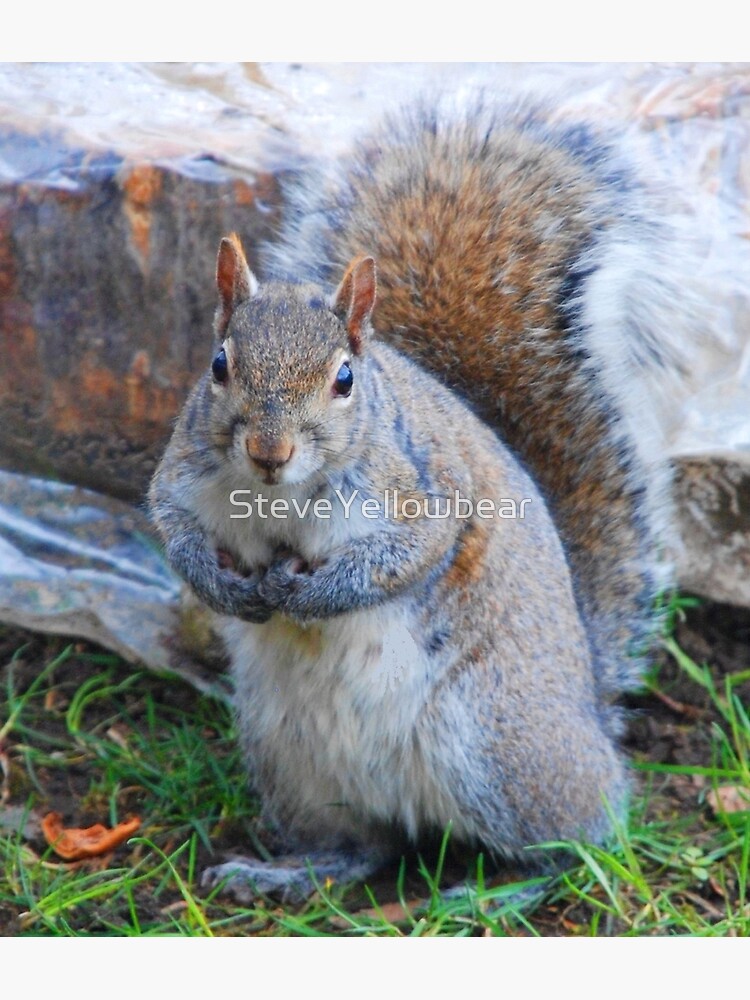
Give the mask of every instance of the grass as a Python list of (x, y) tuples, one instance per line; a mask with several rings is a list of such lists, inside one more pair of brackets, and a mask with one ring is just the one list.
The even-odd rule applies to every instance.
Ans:
[[(0, 852), (0, 933), (67, 936), (254, 935), (435, 936), (641, 936), (664, 935), (743, 936), (750, 933), (750, 810), (730, 811), (750, 784), (750, 722), (742, 691), (747, 691), (750, 669), (731, 669), (721, 676), (686, 653), (670, 628), (660, 666), (647, 678), (648, 693), (634, 701), (637, 717), (686, 745), (690, 759), (661, 761), (650, 752), (647, 737), (631, 746), (637, 783), (629, 824), (607, 849), (580, 843), (547, 845), (568, 863), (554, 879), (534, 879), (511, 873), (492, 874), (481, 857), (471, 860), (474, 883), (446, 892), (445, 887), (466, 872), (465, 859), (452, 848), (448, 831), (435, 853), (406, 859), (367, 887), (323, 886), (304, 906), (284, 906), (267, 899), (246, 907), (200, 887), (200, 870), (227, 850), (263, 852), (253, 797), (247, 793), (229, 711), (223, 704), (199, 695), (175, 679), (134, 671), (113, 656), (88, 647), (9, 631), (0, 634), (0, 800)], [(137, 812), (143, 821), (137, 836), (98, 862), (63, 863), (45, 844), (38, 830), (38, 818), (50, 808), (62, 812), (68, 825), (114, 824)]]

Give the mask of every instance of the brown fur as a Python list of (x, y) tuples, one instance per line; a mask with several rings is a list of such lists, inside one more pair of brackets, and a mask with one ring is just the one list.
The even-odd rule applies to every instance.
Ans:
[(467, 522), (458, 542), (457, 551), (450, 568), (444, 577), (444, 583), (449, 589), (454, 587), (464, 589), (469, 597), (471, 585), (481, 579), (484, 574), (484, 562), (488, 545), (488, 529), (479, 521)]

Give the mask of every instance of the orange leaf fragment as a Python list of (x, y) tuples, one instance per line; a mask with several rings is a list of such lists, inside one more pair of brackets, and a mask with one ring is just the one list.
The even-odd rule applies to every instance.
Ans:
[(108, 853), (131, 836), (140, 826), (140, 818), (134, 817), (110, 829), (99, 823), (87, 828), (64, 828), (62, 822), (62, 814), (50, 811), (41, 821), (42, 831), (47, 841), (59, 856), (66, 860), (79, 860), (85, 858), (94, 857)]

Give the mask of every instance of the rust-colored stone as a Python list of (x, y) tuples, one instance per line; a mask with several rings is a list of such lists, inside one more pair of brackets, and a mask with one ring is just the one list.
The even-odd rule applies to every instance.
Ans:
[(49, 143), (49, 174), (39, 169), (40, 138), (12, 135), (15, 156), (29, 143), (30, 176), (0, 186), (0, 465), (63, 479), (140, 502), (187, 391), (211, 356), (215, 254), (222, 235), (235, 229), (243, 237), (251, 267), (257, 267), (256, 244), (271, 235), (278, 195), (274, 179), (262, 173), (263, 206), (258, 210), (253, 182), (213, 159), (131, 164), (114, 152), (100, 154), (64, 147), (62, 138)]
[(237, 205), (250, 206), (254, 204), (256, 195), (254, 190), (248, 183), (241, 179), (236, 179), (234, 183), (234, 195)]
[(144, 265), (147, 265), (150, 251), (151, 215), (151, 207), (161, 191), (162, 179), (160, 172), (152, 165), (140, 165), (129, 170), (122, 181), (122, 188), (126, 196), (124, 211), (130, 223), (132, 240)]
[(131, 203), (140, 207), (150, 207), (162, 189), (162, 175), (154, 165), (136, 165), (127, 171), (121, 183), (128, 199)]

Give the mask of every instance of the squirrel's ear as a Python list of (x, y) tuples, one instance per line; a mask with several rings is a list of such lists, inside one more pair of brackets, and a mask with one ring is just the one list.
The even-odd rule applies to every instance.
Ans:
[(346, 322), (351, 347), (354, 354), (359, 354), (362, 349), (364, 338), (376, 300), (376, 267), (374, 258), (363, 255), (354, 259), (349, 265), (339, 286), (332, 299), (332, 306), (334, 313)]
[(216, 278), (220, 299), (217, 314), (217, 324), (219, 335), (223, 334), (227, 327), (234, 311), (239, 303), (254, 296), (258, 290), (258, 283), (248, 266), (240, 240), (235, 232), (221, 240), (217, 259)]

